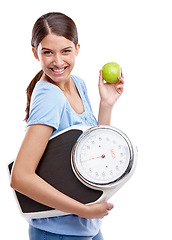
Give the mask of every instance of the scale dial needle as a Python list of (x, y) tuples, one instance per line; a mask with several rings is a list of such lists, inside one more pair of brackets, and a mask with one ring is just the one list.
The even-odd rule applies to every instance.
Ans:
[(100, 158), (105, 158), (105, 155), (103, 154), (100, 156), (96, 157), (84, 160), (83, 159), (83, 163), (84, 161), (88, 161)]

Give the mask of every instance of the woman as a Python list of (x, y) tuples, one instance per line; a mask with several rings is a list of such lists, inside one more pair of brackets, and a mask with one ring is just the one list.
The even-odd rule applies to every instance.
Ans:
[(29, 221), (30, 226), (29, 231), (30, 240), (55, 239), (61, 239), (102, 240), (103, 238), (100, 230), (101, 220), (114, 206), (109, 203), (100, 203), (89, 205), (85, 205), (63, 194), (51, 186), (35, 173), (37, 167), (46, 147), (50, 137), (56, 133), (73, 125), (86, 125), (90, 126), (101, 125), (109, 125), (113, 106), (123, 91), (124, 80), (122, 75), (117, 83), (113, 84), (104, 83), (101, 70), (99, 80), (100, 103), (98, 121), (94, 117), (88, 97), (86, 87), (84, 81), (78, 77), (71, 75), (75, 62), (75, 58), (78, 54), (80, 48), (76, 26), (72, 19), (61, 13), (49, 13), (40, 17), (36, 22), (33, 28), (32, 35), (32, 50), (35, 57), (40, 63), (42, 69), (31, 82), (27, 89), (27, 106), (26, 111), (27, 131), (14, 165), (11, 178), (11, 186), (18, 191), (38, 202), (64, 212), (72, 213), (71, 215), (49, 218), (39, 219), (33, 219)]

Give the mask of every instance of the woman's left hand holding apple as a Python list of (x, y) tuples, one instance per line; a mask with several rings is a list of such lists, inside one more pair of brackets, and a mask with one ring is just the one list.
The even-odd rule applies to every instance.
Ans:
[(111, 115), (112, 109), (115, 103), (119, 98), (122, 94), (124, 89), (124, 77), (121, 68), (121, 76), (117, 78), (119, 79), (118, 82), (114, 83), (109, 83), (105, 82), (102, 75), (102, 71), (100, 70), (99, 81), (98, 88), (99, 86), (100, 101), (99, 112), (98, 121), (98, 125), (110, 125)]
[(108, 83), (104, 81), (102, 73), (102, 70), (100, 70), (99, 81), (99, 85), (98, 83), (99, 89), (99, 90), (101, 101), (107, 102), (105, 103), (108, 105), (113, 106), (118, 99), (121, 95), (123, 93), (124, 85), (124, 77), (121, 68), (121, 76), (117, 78), (120, 79), (115, 83)]

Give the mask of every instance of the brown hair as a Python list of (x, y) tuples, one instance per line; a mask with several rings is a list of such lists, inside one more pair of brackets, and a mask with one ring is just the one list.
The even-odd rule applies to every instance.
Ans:
[[(51, 12), (41, 16), (35, 23), (33, 27), (32, 34), (31, 45), (37, 50), (39, 44), (43, 39), (45, 37), (49, 34), (53, 33), (59, 36), (62, 36), (73, 42), (76, 46), (78, 43), (78, 35), (76, 26), (73, 20), (64, 14), (57, 12)], [(37, 82), (39, 81), (43, 74), (43, 70), (41, 70), (32, 80), (27, 88), (26, 92), (27, 96), (26, 114), (25, 121), (27, 121), (29, 117), (30, 105), (31, 96), (34, 88)]]

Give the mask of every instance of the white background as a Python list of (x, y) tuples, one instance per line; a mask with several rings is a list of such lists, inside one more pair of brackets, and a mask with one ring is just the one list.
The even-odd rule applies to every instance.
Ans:
[(171, 192), (172, 174), (171, 138), (172, 130), (171, 124), (172, 120), (171, 108), (172, 98), (171, 94), (172, 88), (172, 76), (171, 72), (172, 66), (172, 26), (171, 1), (165, 0), (146, 0), (142, 1), (136, 0), (105, 1), (97, 0), (88, 1), (74, 0), (24, 1), (20, 0), (2, 2), (0, 18), (1, 30), (0, 45), (1, 49), (0, 62), (1, 69), (0, 98), (0, 110), (1, 114), (0, 123), (1, 140), (0, 163), (1, 213), (1, 235), (6, 239), (28, 240), (28, 226), (25, 220), (21, 217), (13, 197), (12, 191), (9, 186), (9, 180), (7, 172), (7, 164), (16, 156), (25, 132), (24, 113), (26, 101), (25, 89), (33, 77), (40, 69), (39, 64), (32, 56), (30, 44), (32, 26), (38, 17), (50, 11), (60, 11), (70, 16), (77, 24), (81, 48), (73, 74), (77, 74), (85, 80), (94, 112), (97, 116), (99, 100), (97, 86), (99, 69), (106, 63), (110, 61), (116, 61), (122, 66), (125, 78), (125, 90), (121, 98), (115, 105), (112, 118), (112, 125), (121, 129), (135, 142), (139, 149), (139, 157), (136, 171), (132, 178), (111, 200), (114, 205), (114, 210), (103, 221), (102, 229), (105, 239), (121, 240), (172, 239), (171, 225), (172, 207), (172, 196)]

